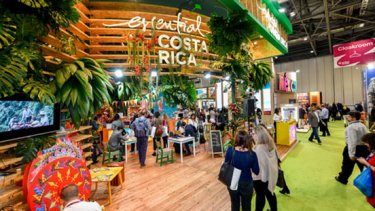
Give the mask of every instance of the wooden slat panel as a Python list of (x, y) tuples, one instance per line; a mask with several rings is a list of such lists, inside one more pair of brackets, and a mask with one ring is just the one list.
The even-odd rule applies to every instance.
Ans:
[(88, 15), (90, 14), (90, 10), (82, 3), (81, 2), (75, 5), (76, 9), (83, 13), (83, 14)]
[[(132, 12), (135, 14), (140, 14), (149, 12), (150, 13), (155, 13), (156, 11), (160, 14), (162, 14), (171, 16), (175, 16), (176, 14), (176, 8), (160, 6), (156, 5), (146, 4), (135, 3), (123, 2), (116, 2), (116, 5), (111, 2), (91, 2), (87, 5), (92, 9), (90, 11), (94, 18), (97, 18), (93, 12), (93, 11), (97, 11), (104, 10), (116, 12), (117, 11), (128, 12)], [(185, 10), (182, 10), (182, 16), (186, 18), (192, 19), (196, 19), (196, 17), (197, 13)], [(202, 18), (202, 23), (208, 22), (210, 18), (206, 16), (199, 14)], [(105, 18), (110, 18), (111, 16), (107, 17)]]
[(88, 40), (89, 36), (82, 31), (80, 29), (73, 25), (72, 24), (69, 28), (70, 32), (71, 31), (81, 39), (84, 40)]
[(17, 146), (17, 143), (10, 143), (12, 144), (1, 145), (0, 148), (0, 152), (5, 152), (11, 148), (13, 148)]
[[(101, 28), (97, 27), (99, 28), (90, 28), (91, 34), (91, 36), (98, 35), (120, 35), (124, 36), (130, 34), (135, 34), (136, 32), (140, 32), (140, 30), (139, 29), (121, 28)], [(171, 37), (174, 36), (180, 36), (175, 32), (169, 31), (155, 30), (155, 35), (158, 36), (165, 34)], [(202, 38), (204, 37), (194, 35), (193, 33), (191, 34), (189, 34), (181, 33), (181, 36), (185, 37), (189, 37), (201, 40), (205, 40), (207, 43), (208, 39), (206, 38)], [(151, 35), (151, 32), (149, 32), (145, 34), (149, 36)]]
[[(164, 21), (168, 22), (169, 21), (175, 21), (177, 16), (170, 16), (160, 15), (153, 13), (147, 13), (141, 14), (138, 12), (134, 14), (131, 13), (133, 12), (126, 12), (126, 15), (122, 14), (122, 12), (115, 12), (119, 16), (114, 16), (112, 12), (99, 10), (100, 11), (93, 11), (93, 13), (101, 14), (105, 14), (107, 16), (113, 15), (112, 16), (117, 19), (107, 18), (94, 18), (90, 19), (90, 26), (93, 27), (103, 27), (103, 24), (117, 24), (127, 22), (132, 18), (136, 16), (139, 16), (143, 18), (146, 18), (147, 25), (147, 29), (152, 29), (152, 26), (151, 21), (153, 17), (162, 17)], [(201, 31), (206, 33), (210, 32), (210, 30), (207, 24), (202, 22), (200, 26)], [(195, 23), (197, 19), (187, 19), (183, 17), (182, 21), (187, 20), (188, 24)], [(176, 24), (172, 24), (173, 27), (176, 27)], [(102, 15), (98, 15), (99, 17)]]
[(10, 165), (16, 164), (22, 160), (24, 158), (20, 157), (11, 157), (7, 158), (0, 158), (0, 169), (2, 169), (6, 168)]
[(83, 22), (80, 20), (75, 24), (73, 25), (75, 26), (79, 29), (84, 32), (89, 32), (90, 30), (88, 26)]
[(42, 51), (44, 55), (49, 55), (67, 62), (72, 62), (76, 60), (77, 58), (75, 56), (71, 56), (67, 54), (60, 52), (54, 49), (44, 45), (42, 45)]

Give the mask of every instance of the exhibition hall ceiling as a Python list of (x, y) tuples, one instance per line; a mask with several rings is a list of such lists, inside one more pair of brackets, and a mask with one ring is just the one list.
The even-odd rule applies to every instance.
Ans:
[(279, 0), (279, 2), (286, 11), (285, 12), (288, 16), (293, 26), (293, 33), (289, 35), (289, 39), (288, 43), (289, 49), (289, 53), (283, 56), (278, 57), (275, 61), (279, 63), (291, 61), (332, 54), (332, 46), (338, 44), (364, 39), (375, 37), (375, 0)]

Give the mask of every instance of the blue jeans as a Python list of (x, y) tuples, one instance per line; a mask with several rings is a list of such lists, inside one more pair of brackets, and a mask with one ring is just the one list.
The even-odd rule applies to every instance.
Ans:
[(322, 143), (321, 142), (318, 131), (318, 127), (312, 127), (312, 132), (310, 136), (309, 140), (311, 140), (315, 137), (318, 141), (318, 143)]
[(145, 163), (146, 156), (148, 145), (148, 137), (138, 137), (137, 140), (137, 145), (139, 156), (139, 161), (141, 165), (144, 165)]

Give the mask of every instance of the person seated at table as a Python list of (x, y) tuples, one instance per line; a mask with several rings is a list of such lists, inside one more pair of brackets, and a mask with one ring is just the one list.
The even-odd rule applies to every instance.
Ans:
[(114, 119), (114, 121), (112, 123), (112, 129), (115, 130), (120, 127), (123, 128), (124, 128), (124, 123), (121, 121), (120, 116), (119, 114), (115, 114)]
[[(182, 135), (184, 135), (185, 137), (192, 136), (190, 137), (195, 137), (196, 135), (196, 130), (194, 126), (190, 124), (188, 124), (188, 125), (184, 122), (183, 121), (178, 131), (177, 130), (177, 134)], [(186, 142), (188, 143), (184, 143), (184, 150), (186, 155), (191, 155), (191, 153), (189, 145), (192, 143), (190, 142)]]
[(121, 154), (121, 159), (125, 154), (125, 149), (123, 145), (123, 141), (124, 142), (129, 139), (128, 135), (123, 136), (122, 133), (124, 129), (125, 128), (119, 127), (112, 133), (112, 134), (108, 142), (108, 144), (109, 150), (113, 151), (120, 150)]
[(71, 184), (66, 186), (61, 190), (61, 192), (60, 197), (63, 202), (64, 207), (63, 211), (101, 211), (102, 209), (100, 205), (96, 202), (90, 202), (82, 201), (79, 197), (79, 190), (76, 184)]

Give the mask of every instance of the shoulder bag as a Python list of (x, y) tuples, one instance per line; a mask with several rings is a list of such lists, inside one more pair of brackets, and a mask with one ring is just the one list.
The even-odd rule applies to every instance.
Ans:
[(230, 189), (233, 190), (237, 190), (238, 188), (238, 184), (241, 173), (241, 170), (234, 167), (233, 165), (233, 161), (235, 153), (235, 150), (233, 146), (233, 152), (231, 160), (228, 162), (224, 162), (221, 167), (220, 170), (219, 174), (218, 179)]
[(370, 167), (368, 167), (360, 173), (354, 180), (353, 184), (366, 196), (368, 197), (372, 197), (373, 195), (373, 186), (372, 171)]

